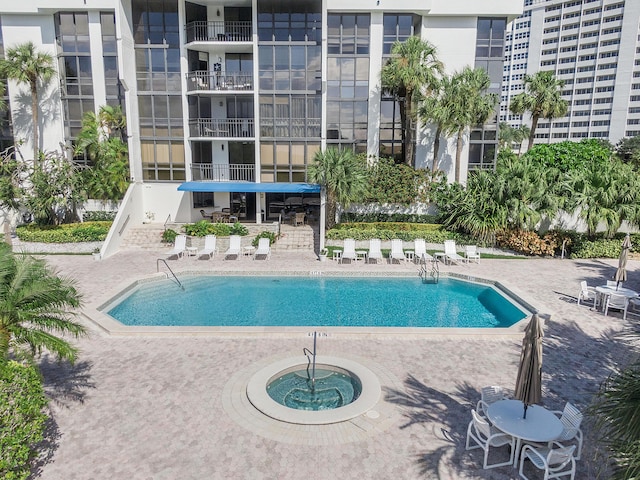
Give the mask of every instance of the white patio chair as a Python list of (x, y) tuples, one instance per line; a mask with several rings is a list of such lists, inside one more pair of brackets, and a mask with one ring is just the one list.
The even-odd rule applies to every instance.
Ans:
[(538, 448), (528, 444), (524, 446), (521, 452), (519, 474), (521, 478), (528, 480), (523, 471), (525, 460), (529, 459), (537, 469), (544, 470), (544, 480), (564, 477), (568, 476), (573, 480), (575, 475), (575, 460), (573, 454), (576, 446), (565, 447), (558, 442), (552, 442), (557, 448), (542, 447)]
[(167, 253), (167, 258), (174, 256), (178, 258), (183, 258), (186, 250), (186, 235), (180, 234), (175, 237), (173, 249)]
[(355, 241), (354, 239), (345, 239), (343, 244), (343, 248), (342, 255), (340, 259), (340, 263), (344, 263), (344, 259), (349, 259), (350, 263), (354, 264), (357, 260), (357, 256), (356, 252)]
[(197, 253), (198, 257), (202, 257), (203, 256), (208, 255), (210, 260), (216, 253), (216, 235), (206, 235), (205, 238), (204, 248)]
[(270, 238), (260, 238), (258, 241), (258, 246), (254, 254), (254, 260), (261, 256), (266, 260), (270, 259), (271, 252), (270, 245)]
[(620, 310), (623, 312), (623, 320), (626, 320), (627, 310), (628, 310), (629, 298), (623, 295), (619, 295), (614, 293), (610, 293), (607, 297), (604, 311), (604, 315), (607, 316), (609, 308), (612, 308)]
[(556, 440), (562, 443), (569, 441), (578, 440), (577, 453), (575, 456), (575, 460), (580, 460), (581, 453), (583, 442), (583, 434), (580, 428), (581, 423), (583, 419), (583, 415), (574, 405), (567, 401), (563, 410), (561, 411), (554, 411), (553, 413), (560, 416), (560, 420), (563, 425), (563, 430), (560, 436)]
[(486, 386), (481, 389), (481, 398), (478, 402), (476, 408), (479, 414), (486, 415), (489, 405), (498, 401), (508, 398), (505, 393), (503, 388), (500, 386)]
[(581, 281), (580, 286), (581, 284), (581, 289), (580, 293), (578, 297), (578, 304), (579, 306), (581, 301), (592, 301), (595, 309), (598, 304), (598, 298), (599, 294), (594, 287), (589, 287), (586, 281)]
[(607, 286), (610, 287), (617, 287), (618, 282), (614, 280), (607, 280), (606, 283)]
[[(466, 450), (481, 448), (484, 452), (483, 469), (488, 469), (501, 466), (511, 465), (514, 461), (515, 449), (515, 441), (513, 437), (500, 431), (489, 424), (487, 420), (482, 417), (474, 410), (472, 410), (472, 419), (467, 429)], [(500, 463), (488, 464), (488, 458), (490, 447), (500, 447), (505, 445), (510, 445), (510, 452), (509, 461)], [(477, 445), (472, 447), (469, 440), (473, 440)]]
[(381, 250), (381, 239), (370, 239), (369, 244), (368, 261), (375, 260), (377, 265), (378, 260), (384, 259)]
[(479, 264), (480, 260), (480, 254), (478, 250), (476, 245), (466, 245), (465, 248), (465, 257), (468, 264), (472, 260)]
[(229, 257), (235, 257), (235, 259), (239, 258), (241, 251), (241, 237), (238, 235), (231, 235), (229, 242), (229, 247), (224, 255), (225, 261)]
[(392, 239), (391, 242), (391, 250), (389, 258), (390, 258), (390, 263), (393, 263), (394, 260), (401, 260), (406, 262), (407, 258), (404, 253), (403, 248), (403, 244), (402, 240), (398, 239)]
[(414, 262), (417, 263), (422, 259), (429, 260), (429, 261), (433, 260), (433, 257), (427, 253), (426, 248), (426, 243), (424, 239), (414, 239)]
[(456, 250), (456, 244), (454, 240), (444, 240), (444, 251), (446, 259), (451, 262), (458, 264), (465, 262), (465, 258), (459, 255)]

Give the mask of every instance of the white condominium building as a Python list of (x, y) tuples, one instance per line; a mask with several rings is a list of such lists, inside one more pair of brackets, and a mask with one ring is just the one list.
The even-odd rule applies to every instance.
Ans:
[(569, 140), (578, 141), (584, 138), (601, 138), (615, 143), (622, 138), (640, 134), (640, 0), (524, 0), (524, 14), (509, 25), (506, 40), (504, 72), (502, 86), (500, 120), (515, 126), (525, 123), (530, 125), (530, 115), (514, 115), (509, 110), (512, 97), (523, 91), (523, 76), (543, 70), (553, 71), (557, 77), (565, 82), (563, 97), (570, 104), (567, 116), (549, 121), (541, 119), (536, 130), (536, 143), (548, 143)]

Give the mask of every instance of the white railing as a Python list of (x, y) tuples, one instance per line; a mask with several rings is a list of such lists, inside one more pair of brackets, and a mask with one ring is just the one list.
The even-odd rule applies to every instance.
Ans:
[(253, 77), (251, 74), (231, 73), (226, 74), (220, 72), (198, 71), (187, 73), (187, 87), (188, 91), (217, 91), (221, 90), (248, 91), (253, 91)]
[(238, 181), (255, 182), (255, 165), (235, 164), (226, 165), (222, 164), (193, 164), (191, 167), (193, 181)]
[(252, 40), (252, 27), (251, 22), (237, 21), (195, 21), (186, 25), (186, 35), (188, 43), (196, 41), (205, 42), (247, 42)]
[(250, 138), (254, 137), (254, 119), (250, 118), (224, 119), (199, 118), (190, 120), (190, 137), (197, 137), (232, 138)]

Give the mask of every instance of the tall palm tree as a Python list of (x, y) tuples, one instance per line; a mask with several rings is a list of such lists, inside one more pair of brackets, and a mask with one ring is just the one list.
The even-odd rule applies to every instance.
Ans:
[(29, 85), (31, 96), (31, 101), (33, 132), (34, 165), (38, 158), (39, 149), (38, 140), (39, 138), (38, 85), (44, 86), (52, 79), (55, 74), (54, 62), (53, 58), (50, 54), (38, 51), (32, 42), (27, 42), (7, 49), (5, 53), (5, 59), (0, 62), (0, 74), (19, 83), (25, 83)]
[(404, 42), (395, 42), (392, 48), (392, 57), (382, 69), (381, 74), (381, 79), (383, 90), (393, 95), (399, 104), (402, 126), (404, 161), (408, 166), (415, 166), (415, 119), (414, 106), (416, 93), (428, 93), (437, 86), (437, 81), (443, 70), (443, 64), (437, 57), (436, 47), (416, 36), (411, 36)]
[(527, 150), (531, 149), (533, 145), (536, 130), (539, 119), (543, 118), (551, 120), (566, 115), (568, 108), (567, 102), (561, 98), (561, 89), (564, 85), (564, 81), (557, 79), (552, 71), (540, 71), (533, 75), (525, 75), (524, 82), (525, 91), (513, 97), (510, 109), (514, 114), (522, 114), (526, 111), (531, 112), (532, 123), (529, 135), (529, 140)]
[(77, 348), (54, 334), (71, 334), (76, 337), (85, 333), (85, 328), (73, 320), (75, 314), (74, 310), (81, 305), (81, 296), (71, 280), (60, 277), (45, 264), (44, 260), (22, 254), (16, 256), (8, 249), (0, 249), (0, 364), (6, 362), (10, 352), (32, 356), (46, 349), (63, 359), (74, 361), (77, 355)]
[(454, 74), (451, 81), (452, 94), (454, 101), (452, 108), (452, 119), (447, 133), (456, 133), (455, 181), (460, 182), (461, 155), (465, 131), (470, 127), (484, 124), (494, 113), (499, 100), (497, 94), (486, 92), (490, 85), (490, 79), (488, 73), (484, 70), (479, 68), (473, 69), (469, 67), (465, 67), (462, 72)]
[(418, 109), (418, 116), (423, 122), (435, 124), (436, 128), (434, 135), (432, 173), (438, 172), (438, 167), (440, 144), (440, 139), (443, 133), (451, 128), (454, 101), (451, 77), (444, 76), (433, 89), (432, 93), (423, 99)]
[(353, 202), (364, 198), (368, 189), (367, 168), (364, 161), (356, 156), (353, 151), (345, 149), (341, 150), (332, 147), (322, 151), (317, 151), (313, 162), (309, 167), (308, 172), (309, 180), (320, 185), (326, 189), (327, 201), (327, 217), (326, 228), (329, 229), (335, 226), (337, 205), (340, 204), (343, 208), (347, 207)]

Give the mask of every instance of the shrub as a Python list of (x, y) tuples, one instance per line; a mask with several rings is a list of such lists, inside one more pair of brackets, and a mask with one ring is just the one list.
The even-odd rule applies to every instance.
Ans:
[(184, 230), (187, 235), (199, 237), (203, 237), (207, 235), (214, 235), (222, 237), (232, 235), (246, 236), (248, 234), (248, 230), (245, 226), (238, 222), (232, 225), (224, 223), (211, 223), (206, 220), (201, 220), (193, 224), (187, 224), (184, 226)]
[(343, 240), (346, 238), (352, 238), (356, 240), (368, 240), (374, 238), (379, 238), (382, 240), (390, 240), (396, 238), (406, 241), (412, 241), (417, 238), (423, 238), (429, 243), (442, 243), (447, 239), (453, 239), (462, 242), (468, 243), (472, 242), (470, 237), (443, 229), (441, 225), (433, 224), (414, 224), (381, 222), (383, 223), (365, 223), (343, 224), (334, 229), (329, 230), (326, 235), (326, 239), (339, 240)]
[(17, 227), (16, 230), (17, 235), (21, 241), (30, 242), (57, 243), (71, 243), (97, 241), (101, 241), (105, 240), (112, 222), (108, 221), (98, 221), (94, 222), (88, 222), (57, 225), (48, 225), (40, 226), (36, 224), (31, 224), (24, 226)]
[(82, 216), (84, 222), (91, 221), (113, 221), (118, 211), (85, 211)]
[(622, 239), (606, 239), (602, 238), (594, 240), (590, 240), (585, 238), (580, 240), (578, 244), (573, 247), (571, 251), (571, 258), (616, 258), (620, 255)]
[(363, 223), (388, 222), (402, 222), (415, 223), (432, 224), (436, 222), (438, 217), (437, 215), (419, 214), (385, 213), (381, 212), (375, 213), (358, 213), (346, 212), (341, 215), (341, 221), (345, 223), (352, 223), (356, 222)]
[(201, 220), (193, 224), (187, 224), (184, 226), (184, 230), (187, 235), (194, 236), (202, 237), (210, 234), (210, 230), (213, 225), (209, 221), (205, 220)]
[(258, 245), (260, 237), (261, 238), (269, 238), (270, 242), (270, 246), (271, 245), (276, 242), (276, 234), (272, 232), (268, 231), (262, 231), (256, 236), (252, 242), (252, 246), (257, 247)]
[(169, 243), (174, 243), (175, 239), (178, 234), (175, 230), (171, 229), (166, 229), (162, 234), (162, 242)]
[(42, 386), (39, 374), (34, 365), (24, 365), (14, 361), (9, 361), (0, 368), (0, 478), (10, 480), (20, 480), (27, 479), (30, 474), (30, 463), (37, 453), (36, 446), (43, 438), (47, 417), (44, 412), (47, 402)]
[(233, 235), (237, 235), (244, 236), (248, 235), (248, 230), (245, 226), (238, 222), (237, 222), (235, 223), (234, 223), (230, 230), (230, 234)]
[(504, 232), (496, 233), (496, 238), (497, 244), (501, 247), (509, 249), (519, 253), (530, 255), (543, 256), (553, 256), (557, 245), (554, 235), (549, 235), (548, 238), (541, 238), (536, 232), (514, 229), (516, 230), (509, 230)]

